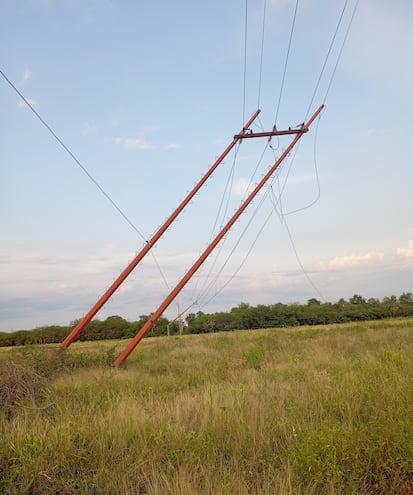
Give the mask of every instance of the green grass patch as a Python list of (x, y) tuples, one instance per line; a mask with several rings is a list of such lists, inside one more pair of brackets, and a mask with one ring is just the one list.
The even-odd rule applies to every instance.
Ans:
[(212, 494), (342, 494), (409, 495), (413, 490), (413, 319), (397, 319), (378, 322), (303, 328), (271, 329), (144, 340), (122, 369), (114, 369), (111, 364), (126, 342), (111, 341), (76, 343), (53, 363), (47, 363), (46, 357), (55, 347), (18, 348), (0, 353), (1, 379), (9, 392), (0, 405), (0, 494)]

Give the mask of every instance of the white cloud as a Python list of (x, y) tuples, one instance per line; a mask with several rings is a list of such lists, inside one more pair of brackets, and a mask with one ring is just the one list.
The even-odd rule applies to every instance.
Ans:
[(171, 144), (168, 144), (165, 148), (169, 150), (179, 149), (178, 148), (180, 147), (179, 144), (173, 143), (169, 143)]
[(401, 257), (408, 258), (413, 258), (413, 240), (409, 240), (408, 243), (407, 248), (398, 248), (397, 251), (397, 255)]
[(369, 251), (371, 252), (353, 254), (335, 257), (330, 260), (323, 262), (319, 262), (319, 267), (322, 269), (340, 270), (357, 266), (363, 265), (369, 263), (373, 261), (379, 261), (383, 259), (384, 255), (383, 253), (373, 251)]
[(27, 80), (31, 79), (32, 74), (31, 70), (27, 68), (24, 72), (23, 77), (23, 81), (29, 81)]
[(148, 142), (142, 137), (140, 136), (138, 137), (122, 138), (118, 137), (115, 139), (115, 143), (121, 146), (126, 149), (137, 150), (146, 150), (155, 148), (155, 146)]
[(248, 178), (240, 178), (235, 181), (233, 188), (233, 191), (234, 195), (243, 197), (244, 196), (251, 192), (253, 188), (253, 185)]
[[(26, 101), (29, 103), (31, 107), (36, 108), (39, 106), (37, 100), (30, 98), (26, 98)], [(19, 100), (18, 103), (18, 107), (21, 108), (27, 108), (27, 105), (25, 101), (21, 100)]]
[(32, 72), (30, 69), (26, 68), (21, 78), (18, 82), (17, 85), (19, 86), (23, 86), (26, 82), (30, 80), (32, 76)]

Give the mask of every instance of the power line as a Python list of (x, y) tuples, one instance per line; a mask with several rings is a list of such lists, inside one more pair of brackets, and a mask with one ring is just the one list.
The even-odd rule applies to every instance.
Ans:
[(242, 122), (245, 122), (245, 118), (246, 96), (246, 87), (247, 65), (247, 44), (248, 22), (248, 0), (245, 0), (245, 15), (244, 38), (244, 63), (243, 86), (243, 115)]
[(295, 24), (298, 6), (298, 0), (296, 0), (295, 8), (293, 17), (288, 46), (284, 67), (279, 97), (277, 105), (276, 113), (274, 121), (275, 125), (276, 125), (278, 117), (279, 110), (284, 86), (286, 73), (288, 64), (290, 51), (291, 47)]
[[(63, 141), (50, 126), (41, 116), (24, 96), (4, 73), (0, 68), (0, 74), (24, 102), (42, 124), (52, 135), (55, 139), (91, 181), (100, 191), (136, 233), (146, 242), (148, 242), (146, 238), (136, 226), (110, 196), (96, 180), (81, 162)], [(169, 285), (161, 268), (153, 252), (150, 252), (153, 258), (159, 272), (167, 288), (169, 289)]]
[[(208, 285), (198, 297), (198, 300), (205, 297), (211, 289), (212, 285), (216, 282), (231, 258), (250, 226), (264, 202), (266, 197), (269, 193), (269, 189), (271, 188), (272, 184), (281, 173), (282, 167), (281, 167), (276, 170), (270, 184), (266, 189), (261, 199), (247, 223), (227, 257), (215, 276), (208, 284), (204, 283), (204, 287)], [(270, 216), (273, 214), (273, 210), (272, 210), (257, 234), (250, 247), (247, 253), (237, 268), (221, 288), (216, 291), (206, 302), (201, 305), (203, 307), (218, 295), (233, 279), (241, 269), (247, 260), (253, 249), (258, 239), (269, 220)], [(259, 160), (261, 162), (267, 148), (268, 143)]]
[(262, 81), (263, 56), (264, 50), (265, 27), (266, 15), (266, 0), (264, 0), (263, 16), (262, 27), (261, 51), (260, 59), (259, 76), (258, 95), (257, 108), (260, 108), (261, 85)]
[(354, 8), (344, 37), (343, 42), (340, 49), (339, 54), (330, 79), (325, 96), (323, 102), (324, 104), (326, 100), (328, 95), (331, 88), (332, 83), (336, 73), (337, 68), (343, 52), (344, 47), (346, 42), (357, 10), (359, 2), (359, 0), (356, 0)]
[(305, 116), (304, 121), (306, 120), (308, 116), (316, 94), (318, 90), (322, 77), (330, 55), (337, 35), (349, 0), (345, 0), (345, 2), (334, 33), (325, 59), (318, 79), (311, 99)]
[(81, 169), (112, 205), (120, 214), (124, 219), (145, 242), (147, 239), (121, 209), (103, 188), (94, 178), (86, 168), (68, 147), (46, 122), (23, 95), (3, 72), (4, 71), (0, 70), (2, 76), (30, 109), (43, 125), (52, 135), (61, 146)]
[[(219, 247), (216, 255), (208, 273), (207, 277), (202, 286), (199, 292), (197, 299), (198, 300), (205, 295), (209, 291), (211, 287), (218, 279), (229, 260), (241, 240), (252, 220), (256, 214), (256, 210), (252, 217), (249, 221), (246, 228), (242, 233), (236, 244), (228, 256), (226, 260), (211, 281), (208, 280), (211, 276), (212, 271), (217, 263), (220, 255), (224, 246), (226, 241), (226, 237), (224, 238)], [(259, 159), (255, 169), (252, 175), (249, 183), (244, 197), (241, 202), (243, 202), (248, 194), (249, 189), (266, 152), (268, 145), (268, 141)]]
[(317, 153), (318, 131), (319, 125), (321, 118), (322, 113), (319, 115), (315, 129), (314, 141), (313, 152), (314, 168), (316, 180), (317, 187), (317, 191), (316, 198), (308, 204), (304, 206), (288, 212), (285, 212), (281, 215), (284, 217), (308, 209), (316, 204), (320, 198), (321, 194), (321, 188), (319, 178), (317, 160)]
[(320, 291), (313, 281), (312, 279), (306, 270), (301, 260), (295, 245), (293, 238), (289, 229), (287, 221), (286, 221), (284, 217), (284, 222), (283, 222), (285, 227), (292, 247), (297, 261), (303, 273), (307, 279), (310, 284), (317, 293), (319, 296), (321, 300), (325, 302), (325, 299)]
[[(237, 157), (239, 151), (240, 143), (238, 143), (235, 148), (234, 155), (230, 171), (228, 176), (217, 212), (208, 243), (212, 242), (212, 240), (215, 234), (215, 230), (219, 222), (220, 216), (222, 223), (227, 215), (227, 213), (233, 185), (234, 175)], [(198, 284), (205, 269), (205, 265), (202, 265), (195, 279), (195, 285), (192, 292), (192, 299), (195, 299), (195, 295), (198, 290)], [(227, 203), (226, 204), (224, 209), (224, 202)], [(225, 199), (226, 195), (227, 197), (226, 202)]]

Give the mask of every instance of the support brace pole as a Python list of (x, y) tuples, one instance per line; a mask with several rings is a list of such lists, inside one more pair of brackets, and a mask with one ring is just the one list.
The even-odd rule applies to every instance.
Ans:
[(297, 143), (304, 133), (308, 131), (309, 127), (325, 106), (321, 105), (306, 124), (302, 128), (300, 133), (296, 135), (294, 139), (257, 185), (240, 207), (234, 214), (223, 228), (205, 250), (163, 302), (114, 362), (115, 367), (120, 367), (139, 343), (153, 327), (164, 312), (178, 295), (198, 269), (200, 268), (210, 254), (215, 248), (252, 201)]
[[(228, 146), (209, 169), (206, 173), (164, 223), (146, 244), (112, 284), (83, 318), (69, 334), (61, 344), (58, 354), (63, 350), (69, 347), (73, 341), (77, 338), (91, 320), (120, 286), (165, 232), (177, 217), (193, 198), (236, 144), (243, 137), (245, 132), (257, 117), (261, 110), (258, 109), (244, 126), (240, 134), (236, 135)], [(51, 361), (57, 355), (53, 355), (49, 357)]]

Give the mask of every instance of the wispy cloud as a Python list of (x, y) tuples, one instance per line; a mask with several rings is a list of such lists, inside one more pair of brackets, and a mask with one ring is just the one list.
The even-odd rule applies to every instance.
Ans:
[(401, 257), (408, 258), (408, 259), (413, 258), (413, 240), (409, 240), (406, 248), (398, 248), (397, 251), (397, 255)]
[(175, 143), (171, 143), (167, 145), (166, 144), (165, 149), (170, 150), (174, 150), (179, 148), (180, 146), (180, 145)]
[(357, 253), (348, 255), (340, 256), (335, 257), (327, 261), (323, 261), (319, 263), (319, 268), (324, 269), (336, 270), (340, 270), (357, 266), (364, 265), (371, 262), (376, 261), (380, 261), (384, 258), (384, 253), (373, 251), (365, 253)]
[(30, 78), (31, 80), (32, 72), (29, 68), (25, 69), (23, 76), (23, 81), (28, 81)]
[[(36, 100), (32, 98), (26, 98), (27, 102), (34, 108), (38, 108), (39, 106), (37, 100)], [(18, 103), (18, 107), (21, 108), (28, 108), (27, 104), (22, 100), (19, 100)]]
[(22, 76), (18, 82), (17, 85), (21, 87), (22, 86), (28, 81), (31, 79), (32, 75), (32, 71), (28, 68), (26, 68)]
[(235, 181), (233, 188), (233, 195), (242, 197), (246, 195), (250, 192), (251, 192), (253, 188), (253, 184), (251, 184), (250, 180), (246, 178), (240, 178)]
[(115, 143), (121, 146), (126, 149), (135, 150), (146, 150), (153, 149), (156, 147), (141, 136), (136, 137), (132, 137), (124, 138), (119, 137), (115, 138)]

